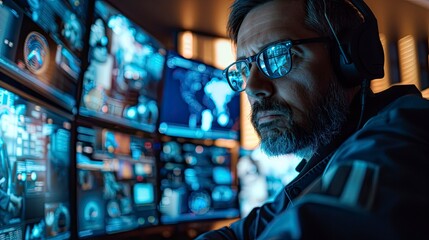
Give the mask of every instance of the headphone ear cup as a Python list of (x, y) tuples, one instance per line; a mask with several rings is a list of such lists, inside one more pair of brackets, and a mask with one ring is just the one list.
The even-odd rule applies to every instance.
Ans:
[(340, 36), (340, 40), (344, 53), (343, 55), (338, 49), (337, 45), (336, 50), (338, 57), (339, 74), (343, 78), (344, 86), (353, 87), (361, 84), (364, 79), (369, 80), (384, 77), (384, 53), (378, 33), (377, 28), (376, 30), (371, 26), (367, 26), (367, 24), (363, 24), (354, 30)]
[(379, 36), (377, 21), (373, 14), (363, 1), (354, 1), (351, 1), (365, 17), (365, 21), (356, 28), (344, 33), (340, 34), (339, 39), (343, 51), (339, 51), (339, 46), (334, 47), (335, 51), (334, 56), (337, 55), (338, 67), (337, 71), (344, 85), (351, 87), (356, 86), (361, 84), (363, 80), (370, 80), (384, 77), (384, 51)]

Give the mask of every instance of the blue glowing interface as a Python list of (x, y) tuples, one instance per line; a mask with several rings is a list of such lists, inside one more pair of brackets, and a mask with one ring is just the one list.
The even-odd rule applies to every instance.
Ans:
[(169, 52), (168, 58), (166, 64), (160, 120), (159, 132), (166, 135), (178, 137), (216, 139), (222, 138), (229, 139), (238, 139), (239, 133), (239, 95), (232, 91), (223, 76), (221, 70), (215, 68), (202, 63), (184, 58), (173, 52)]
[(0, 216), (0, 239), (69, 239), (71, 235), (70, 198), (70, 133), (71, 124), (68, 120), (7, 90), (0, 88)]
[(91, 27), (89, 43), (90, 47), (89, 58), (90, 63), (84, 75), (82, 98), (80, 110), (81, 114), (111, 121), (115, 123), (135, 127), (147, 132), (155, 132), (159, 114), (157, 99), (158, 84), (162, 77), (165, 58), (165, 51), (155, 39), (142, 30), (122, 14), (103, 1), (96, 1), (95, 7), (96, 13), (95, 19)]
[(150, 139), (106, 129), (90, 127), (80, 125), (77, 129), (78, 133), (76, 149), (77, 153), (77, 176), (78, 180), (77, 191), (78, 237), (84, 238), (127, 231), (143, 227), (154, 226), (159, 222), (156, 207), (156, 151), (161, 147), (157, 143)]
[(239, 201), (241, 217), (246, 217), (254, 208), (262, 205), (267, 202), (273, 201), (279, 192), (283, 191), (284, 187), (294, 179), (299, 173), (295, 170), (297, 165), (302, 161), (302, 158), (289, 154), (276, 157), (269, 157), (259, 146), (252, 150), (242, 149), (241, 148), (237, 165), (237, 176), (240, 184)]
[(13, 71), (22, 71), (31, 77), (23, 78), (24, 83), (31, 82), (49, 93), (59, 91), (55, 97), (63, 99), (65, 95), (70, 98), (71, 104), (75, 104), (77, 90), (76, 86), (80, 75), (81, 67), (80, 59), (83, 55), (87, 4), (86, 0), (60, 0), (56, 1), (48, 0), (2, 0), (0, 4), (0, 57), (1, 65), (9, 68)]
[(181, 143), (174, 141), (164, 142), (161, 153), (161, 167), (160, 172), (161, 190), (162, 194), (159, 206), (161, 214), (161, 222), (166, 224), (190, 221), (194, 221), (210, 219), (233, 218), (239, 216), (239, 212), (237, 204), (237, 189), (234, 183), (234, 175), (231, 169), (231, 154), (229, 149), (213, 146), (209, 146), (187, 143)]

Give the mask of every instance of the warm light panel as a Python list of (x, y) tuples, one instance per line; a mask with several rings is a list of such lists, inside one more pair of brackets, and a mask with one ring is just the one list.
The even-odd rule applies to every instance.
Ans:
[(214, 66), (218, 68), (223, 69), (227, 67), (230, 64), (235, 61), (236, 58), (233, 49), (231, 40), (230, 40), (226, 38), (219, 38), (214, 40), (214, 53), (215, 51), (214, 58)]
[(422, 94), (424, 98), (429, 99), (429, 88), (426, 88), (426, 89), (422, 91)]
[(189, 31), (185, 31), (185, 32), (180, 33), (178, 37), (179, 39), (179, 50), (180, 54), (186, 58), (193, 58), (194, 56), (194, 38), (193, 33)]
[(420, 89), (419, 75), (418, 70), (418, 64), (417, 55), (416, 42), (414, 36), (408, 35), (399, 40), (399, 57), (401, 76), (401, 84), (413, 84)]
[(235, 54), (231, 40), (227, 38), (207, 36), (198, 34), (190, 31), (186, 31), (178, 33), (178, 53), (186, 58), (200, 60), (207, 64), (208, 64), (220, 69), (223, 69), (234, 61), (235, 61)]
[(374, 93), (377, 93), (389, 88), (390, 84), (389, 67), (388, 53), (387, 42), (386, 36), (384, 34), (380, 34), (380, 38), (384, 52), (384, 57), (385, 55), (384, 62), (384, 77), (380, 79), (375, 79), (371, 81), (371, 88)]

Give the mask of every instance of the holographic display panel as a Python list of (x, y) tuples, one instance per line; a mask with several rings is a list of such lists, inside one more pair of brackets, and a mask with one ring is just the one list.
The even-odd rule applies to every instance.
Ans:
[(70, 168), (71, 124), (69, 120), (27, 100), (5, 89), (0, 88), (0, 215), (0, 239), (69, 239), (71, 235), (70, 182)]
[(79, 58), (83, 52), (84, 44), (85, 25), (87, 18), (88, 0), (15, 0), (16, 3), (23, 9), (25, 14), (34, 22), (38, 24), (42, 29), (50, 35), (53, 40), (66, 47), (71, 52)]
[(211, 219), (221, 219), (238, 217), (239, 213), (237, 201), (237, 189), (234, 183), (234, 175), (231, 170), (231, 156), (230, 149), (214, 146), (208, 146), (190, 143), (180, 143), (175, 141), (163, 142), (161, 154), (161, 167), (160, 171), (161, 185), (161, 197), (159, 207), (161, 214), (161, 222), (167, 224), (190, 221), (206, 220)]
[(156, 157), (160, 144), (151, 139), (102, 128), (90, 127), (80, 124), (77, 129), (78, 133), (76, 146), (77, 156), (77, 193), (78, 235), (81, 239), (127, 231), (157, 225), (159, 221), (156, 208), (157, 204), (156, 189)]
[(48, 93), (63, 101), (66, 96), (69, 104), (74, 106), (77, 90), (76, 86), (81, 72), (81, 59), (83, 55), (87, 4), (85, 0), (2, 0), (0, 4), (0, 66), (12, 72), (22, 71), (24, 75), (19, 75), (24, 84), (29, 83), (41, 88)]
[(296, 169), (296, 167), (303, 159), (292, 154), (288, 154), (272, 157), (274, 156), (268, 156), (261, 148), (259, 144), (255, 149), (251, 150), (245, 149), (241, 149), (239, 158), (237, 164), (237, 175), (240, 184), (239, 201), (241, 217), (246, 217), (254, 207), (259, 207), (265, 203), (273, 201), (279, 192), (283, 191), (284, 187), (294, 179), (299, 173)]
[(220, 138), (237, 140), (239, 135), (239, 95), (232, 91), (227, 82), (222, 75), (222, 71), (203, 63), (181, 57), (177, 53), (170, 51), (166, 63), (163, 91), (160, 120), (159, 132), (166, 135), (171, 136), (191, 138), (219, 139)]
[(96, 15), (90, 31), (90, 39), (89, 66), (85, 73), (80, 111), (82, 115), (99, 118), (120, 124), (130, 126), (149, 132), (155, 132), (159, 113), (157, 99), (159, 82), (162, 77), (165, 58), (165, 51), (156, 40), (115, 9), (103, 1), (96, 1), (95, 6)]

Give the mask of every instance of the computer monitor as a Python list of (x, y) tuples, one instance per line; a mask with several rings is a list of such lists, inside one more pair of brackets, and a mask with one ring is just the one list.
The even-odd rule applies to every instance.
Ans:
[(0, 216), (0, 239), (70, 239), (72, 222), (71, 197), (71, 184), (70, 180), (71, 172), (70, 150), (71, 144), (71, 121), (69, 116), (25, 98), (5, 88), (0, 87)]
[(161, 197), (159, 207), (161, 215), (161, 222), (165, 224), (170, 224), (193, 221), (234, 218), (239, 216), (239, 212), (237, 200), (237, 187), (235, 183), (235, 175), (231, 169), (231, 149), (215, 146), (210, 146), (186, 142), (171, 141), (163, 142), (162, 150), (160, 156), (161, 165), (160, 172), (160, 181)]
[(88, 2), (84, 0), (60, 0), (56, 1), (42, 0), (2, 0), (0, 4), (0, 56), (0, 69), (20, 84), (45, 97), (71, 112), (76, 110), (77, 87), (81, 71), (81, 59), (84, 55), (84, 40), (86, 29), (86, 19), (88, 8)]
[(76, 158), (77, 164), (77, 225), (79, 238), (89, 238), (129, 231), (141, 228), (157, 225), (159, 221), (157, 209), (157, 178), (156, 157), (159, 153), (160, 144), (152, 138), (105, 128), (93, 127), (89, 124), (79, 124), (77, 128)]
[(217, 139), (221, 138), (238, 140), (239, 136), (239, 122), (240, 108), (239, 95), (232, 91), (223, 75), (221, 70), (195, 60), (187, 59), (172, 51), (169, 51), (165, 69), (160, 119), (159, 132), (169, 136), (204, 139)]
[(159, 83), (162, 77), (165, 58), (165, 52), (160, 43), (117, 10), (104, 1), (95, 1), (95, 17), (91, 26), (89, 44), (89, 65), (84, 74), (80, 112), (84, 116), (98, 118), (116, 124), (130, 126), (148, 132), (155, 132), (159, 114), (157, 98)]
[(240, 185), (240, 190), (238, 195), (241, 217), (246, 217), (254, 207), (259, 207), (267, 202), (273, 201), (278, 194), (283, 190), (284, 186), (291, 182), (298, 174), (299, 172), (295, 170), (296, 167), (302, 159), (294, 155), (290, 154), (275, 156), (269, 156), (258, 146), (254, 149), (241, 149), (237, 165), (237, 175)]

